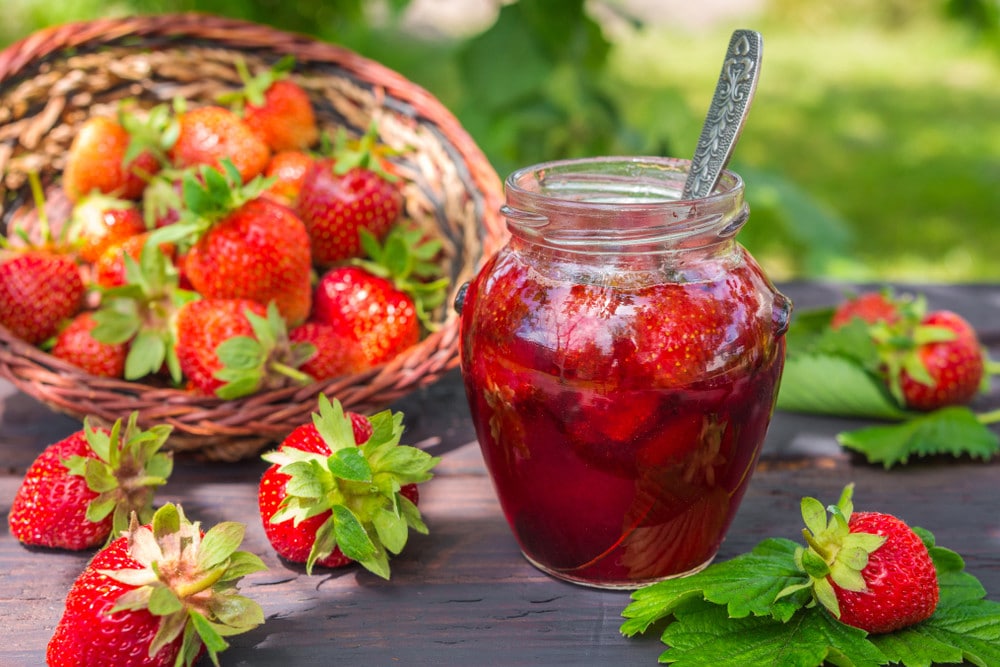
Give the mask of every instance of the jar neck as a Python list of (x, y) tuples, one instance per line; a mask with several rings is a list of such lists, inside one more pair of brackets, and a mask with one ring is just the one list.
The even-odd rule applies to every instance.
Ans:
[(606, 157), (549, 162), (513, 172), (505, 182), (506, 202), (502, 210), (514, 243), (546, 248), (558, 254), (605, 257), (669, 252), (724, 253), (735, 246), (734, 238), (748, 217), (742, 180), (734, 173), (725, 171), (713, 193), (704, 198), (684, 201), (680, 198), (690, 164), (687, 160), (653, 157)]

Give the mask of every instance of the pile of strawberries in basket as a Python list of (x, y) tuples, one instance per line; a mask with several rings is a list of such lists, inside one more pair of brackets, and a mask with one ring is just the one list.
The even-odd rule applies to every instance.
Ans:
[(438, 266), (441, 244), (405, 219), (400, 182), (373, 125), (362, 137), (321, 133), (309, 95), (289, 75), (293, 63), (287, 59), (252, 75), (237, 62), (244, 86), (208, 104), (196, 105), (182, 99), (148, 109), (123, 101), (116, 117), (92, 116), (79, 128), (67, 155), (60, 188), (71, 206), (66, 220), (49, 220), (40, 183), (32, 176), (37, 218), (31, 233), (10, 228), (0, 263), (0, 323), (16, 336), (94, 374), (147, 382), (164, 382), (229, 400), (273, 388), (360, 372), (387, 361), (414, 344), (433, 326), (429, 313), (444, 301), (447, 283)]

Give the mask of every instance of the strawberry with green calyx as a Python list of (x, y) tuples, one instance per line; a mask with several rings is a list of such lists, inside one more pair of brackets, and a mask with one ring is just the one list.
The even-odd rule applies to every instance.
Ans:
[(316, 143), (319, 133), (312, 103), (304, 89), (288, 77), (295, 64), (294, 56), (284, 57), (271, 67), (262, 69), (257, 75), (251, 75), (243, 58), (237, 59), (236, 66), (244, 86), (240, 91), (220, 95), (219, 102), (230, 105), (246, 123), (273, 151), (304, 150)]
[(306, 384), (314, 379), (298, 368), (317, 353), (315, 345), (309, 341), (294, 342), (289, 338), (287, 327), (275, 304), (270, 303), (265, 318), (249, 309), (244, 313), (252, 328), (252, 335), (237, 335), (224, 340), (217, 346), (216, 351), (221, 367), (213, 376), (223, 384), (214, 391), (217, 396), (229, 400), (253, 394), (264, 389), (278, 388), (289, 383)]
[(15, 230), (23, 244), (14, 247), (4, 236), (0, 238), (0, 323), (18, 337), (31, 344), (39, 344), (56, 334), (62, 323), (77, 313), (84, 305), (85, 285), (71, 247), (64, 238), (54, 238), (45, 211), (45, 204), (40, 181), (37, 174), (31, 173), (29, 178), (38, 216), (40, 241), (34, 244), (23, 229)]
[(296, 428), (276, 450), (262, 457), (271, 464), (260, 481), (258, 500), (265, 533), (278, 554), (289, 561), (304, 563), (309, 574), (314, 566), (339, 567), (354, 561), (387, 580), (390, 575), (388, 553), (399, 554), (405, 546), (410, 528), (426, 535), (427, 529), (416, 506), (419, 496), (416, 485), (431, 478), (431, 469), (440, 460), (419, 449), (399, 444), (403, 431), (402, 414), (383, 411), (369, 418), (344, 412), (339, 402), (321, 395), (313, 422)]
[(183, 272), (193, 289), (208, 298), (246, 298), (265, 304), (275, 301), (283, 317), (293, 326), (306, 319), (311, 308), (312, 290), (312, 266), (308, 234), (301, 220), (288, 208), (258, 195), (270, 184), (264, 179), (255, 179), (244, 186), (234, 166), (225, 161), (223, 172), (205, 166), (196, 174), (186, 173), (183, 182), (183, 198), (185, 205), (178, 221), (152, 232), (151, 242), (176, 242), (183, 257)]
[(78, 130), (68, 151), (62, 181), (65, 192), (73, 202), (95, 191), (125, 199), (136, 200), (140, 198), (147, 182), (167, 161), (167, 153), (176, 141), (179, 129), (168, 105), (157, 105), (143, 115), (123, 104), (119, 108), (117, 118), (98, 116), (87, 119)]
[(370, 260), (355, 261), (350, 265), (332, 268), (321, 277), (315, 292), (312, 319), (331, 325), (361, 344), (369, 364), (373, 366), (387, 361), (419, 341), (422, 328), (433, 329), (430, 313), (446, 299), (447, 277), (435, 278), (441, 269), (430, 260), (440, 251), (440, 242), (435, 239), (423, 239), (420, 231), (396, 227), (386, 238), (383, 246), (370, 234), (362, 231), (361, 238)]
[[(812, 579), (801, 567), (808, 548), (784, 538), (766, 538), (749, 552), (712, 564), (696, 574), (649, 585), (634, 592), (631, 603), (623, 610), (622, 634), (630, 637), (660, 625), (661, 640), (669, 649), (660, 656), (660, 662), (723, 667), (772, 667), (777, 664), (801, 667), (898, 664), (910, 666), (966, 662), (978, 665), (1000, 664), (1000, 602), (987, 599), (983, 585), (967, 572), (961, 556), (936, 544), (933, 534), (921, 528), (904, 528), (902, 523), (878, 512), (861, 512), (847, 519), (850, 534), (868, 533), (886, 540), (867, 556), (868, 566), (859, 565), (869, 544), (852, 548), (869, 591), (850, 594), (865, 602), (835, 592), (841, 615), (840, 621), (814, 598)], [(816, 501), (805, 500), (802, 506), (813, 531), (824, 532), (825, 513)], [(877, 618), (886, 621), (891, 615), (908, 623), (886, 632), (870, 632), (858, 627)], [(936, 580), (928, 579), (926, 563), (919, 565), (913, 580), (927, 579), (926, 586), (913, 588), (903, 583), (912, 564), (926, 559)], [(850, 490), (831, 520), (835, 523), (849, 511)], [(924, 608), (931, 601), (938, 602), (933, 614)], [(846, 554), (839, 559), (846, 564), (852, 559)], [(918, 608), (920, 613), (909, 616), (906, 611)]]
[(229, 647), (225, 637), (247, 632), (265, 622), (260, 604), (238, 593), (237, 584), (244, 576), (267, 569), (261, 560), (251, 553), (237, 550), (244, 537), (245, 526), (234, 522), (222, 522), (206, 532), (185, 517), (180, 507), (168, 503), (157, 511), (148, 525), (142, 525), (134, 515), (127, 532), (95, 555), (72, 586), (66, 599), (64, 612), (46, 649), (49, 667), (132, 665), (153, 667), (192, 666), (205, 651), (217, 666), (219, 653)]
[[(831, 521), (820, 502), (813, 498), (804, 498), (801, 511), (806, 524), (803, 534), (808, 546), (796, 551), (796, 561), (807, 575), (815, 600), (842, 622), (870, 633), (886, 633), (921, 622), (933, 614), (939, 600), (939, 589), (934, 565), (926, 547), (916, 533), (896, 517), (876, 512), (853, 513), (853, 485), (848, 485), (836, 506), (829, 507)], [(795, 591), (800, 585), (787, 588), (783, 593)]]
[(125, 343), (105, 343), (94, 338), (92, 331), (97, 325), (93, 311), (84, 311), (79, 313), (57, 334), (50, 352), (54, 356), (79, 367), (89, 374), (101, 377), (123, 378), (129, 346)]
[(362, 255), (360, 232), (366, 230), (381, 241), (400, 218), (404, 198), (396, 183), (397, 178), (386, 170), (383, 158), (389, 149), (376, 144), (377, 132), (374, 123), (367, 133), (351, 146), (343, 129), (338, 133), (332, 157), (317, 160), (306, 173), (300, 189), (296, 209), (305, 224), (310, 236), (314, 261), (318, 266), (328, 266)]
[(77, 550), (94, 547), (117, 535), (126, 528), (133, 511), (147, 521), (151, 515), (154, 490), (165, 483), (172, 470), (171, 453), (160, 451), (172, 430), (170, 426), (160, 424), (144, 431), (137, 426), (137, 413), (132, 413), (124, 429), (119, 418), (110, 430), (91, 426), (85, 419), (83, 429), (46, 448), (29, 467), (13, 502), (8, 520), (12, 534), (20, 541), (30, 545)]
[(98, 325), (90, 332), (97, 341), (108, 344), (126, 344), (130, 347), (125, 361), (124, 376), (126, 380), (136, 380), (159, 372), (165, 367), (176, 385), (181, 382), (182, 373), (176, 353), (173, 319), (183, 305), (200, 297), (196, 293), (180, 288), (178, 271), (161, 247), (147, 238), (137, 263), (126, 251), (121, 256), (125, 269), (125, 280), (121, 285), (103, 290), (101, 304), (92, 316)]

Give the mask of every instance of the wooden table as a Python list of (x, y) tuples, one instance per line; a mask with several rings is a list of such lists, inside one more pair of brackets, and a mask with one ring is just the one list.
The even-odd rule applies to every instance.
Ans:
[[(179, 459), (173, 476), (156, 500), (182, 503), (188, 515), (209, 526), (223, 520), (240, 520), (248, 525), (244, 548), (261, 555), (270, 570), (247, 577), (242, 590), (264, 606), (266, 624), (236, 639), (222, 657), (223, 665), (284, 666), (331, 664), (655, 665), (664, 647), (655, 636), (625, 639), (617, 632), (629, 593), (598, 591), (561, 582), (541, 574), (523, 559), (509, 533), (482, 463), (456, 370), (435, 385), (411, 395), (393, 407), (406, 415), (407, 442), (443, 456), (435, 478), (422, 487), (421, 506), (431, 534), (414, 536), (402, 555), (392, 561), (392, 580), (386, 582), (357, 567), (306, 575), (302, 568), (282, 562), (269, 547), (256, 512), (256, 484), (266, 465), (257, 459), (231, 464)], [(1000, 458), (988, 462), (937, 460), (885, 471), (841, 450), (833, 436), (861, 422), (776, 413), (762, 460), (718, 559), (732, 558), (770, 535), (798, 539), (801, 522), (797, 505), (803, 495), (834, 503), (845, 483), (856, 482), (856, 506), (897, 514), (934, 532), (940, 544), (964, 554), (968, 571), (982, 581), (991, 599), (1000, 599)], [(0, 531), (0, 665), (42, 665), (48, 640), (61, 613), (65, 593), (91, 554), (27, 549), (10, 536), (5, 520)], [(5, 517), (25, 469), (43, 447), (80, 428), (77, 422), (52, 412), (0, 380), (0, 511)], [(1000, 286), (924, 287), (932, 305), (951, 307), (972, 320), (990, 346), (994, 358), (1000, 358)], [(811, 283), (782, 286), (799, 308), (834, 303), (844, 287)], [(1000, 391), (995, 387), (983, 405), (1000, 405)]]

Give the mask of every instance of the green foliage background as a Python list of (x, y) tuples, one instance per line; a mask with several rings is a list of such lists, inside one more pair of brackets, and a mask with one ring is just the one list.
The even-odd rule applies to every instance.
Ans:
[(915, 281), (997, 281), (1000, 275), (1000, 96), (1000, 0), (768, 0), (756, 11), (695, 26), (638, 19), (625, 0), (524, 0), (499, 4), (489, 22), (459, 35), (413, 29), (408, 18), (416, 0), (311, 2), (296, 0), (78, 0), (72, 6), (41, 0), (6, 0), (0, 46), (47, 25), (108, 15), (200, 11), (247, 19), (341, 43), (396, 70), (429, 90), (457, 115), (503, 177), (516, 167), (555, 158), (616, 153), (690, 156), (733, 28), (752, 27), (764, 34), (764, 66), (752, 113), (731, 166), (746, 178), (753, 215), (740, 237), (776, 279), (808, 278)]

